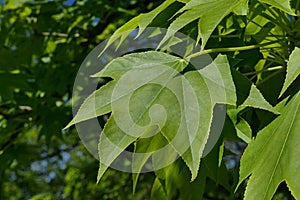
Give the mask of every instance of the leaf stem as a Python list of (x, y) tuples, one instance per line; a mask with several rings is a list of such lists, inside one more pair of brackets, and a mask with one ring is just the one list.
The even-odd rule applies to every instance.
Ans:
[(258, 86), (267, 81), (270, 79), (283, 71), (283, 69), (279, 70), (271, 74), (255, 85)]
[(187, 55), (187, 59), (188, 59), (203, 55), (203, 54), (216, 53), (224, 52), (235, 51), (241, 51), (253, 49), (258, 48), (265, 46), (272, 45), (270, 44), (278, 43), (278, 41), (272, 41), (270, 42), (269, 42), (261, 44), (249, 45), (249, 46), (231, 47), (219, 48), (203, 50), (200, 51), (195, 53), (188, 56)]
[(246, 76), (251, 75), (255, 75), (261, 73), (270, 71), (279, 70), (283, 69), (283, 66), (274, 66), (276, 67), (272, 67), (257, 71), (253, 72), (244, 73), (242, 74)]
[(242, 36), (239, 34), (235, 34), (237, 35), (211, 35), (211, 38), (239, 38)]

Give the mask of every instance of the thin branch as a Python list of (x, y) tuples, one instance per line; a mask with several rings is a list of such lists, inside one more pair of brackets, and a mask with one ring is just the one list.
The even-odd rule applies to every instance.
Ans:
[(274, 66), (276, 67), (272, 67), (265, 69), (253, 72), (244, 73), (242, 74), (246, 76), (251, 75), (257, 75), (257, 74), (270, 71), (279, 70), (283, 69), (283, 66)]
[[(53, 36), (67, 38), (69, 37), (69, 35), (65, 33), (53, 32), (42, 32), (41, 34), (44, 36)], [(79, 33), (78, 33), (76, 33), (72, 36), (76, 38), (81, 36), (80, 35)]]
[(278, 43), (278, 41), (271, 41), (273, 42), (268, 42), (266, 43), (253, 45), (245, 46), (234, 47), (218, 48), (213, 49), (203, 50), (199, 52), (190, 55), (186, 58), (188, 59), (203, 55), (203, 54), (216, 53), (224, 52), (237, 51), (241, 51), (253, 49), (258, 48), (265, 46), (271, 45), (275, 43)]

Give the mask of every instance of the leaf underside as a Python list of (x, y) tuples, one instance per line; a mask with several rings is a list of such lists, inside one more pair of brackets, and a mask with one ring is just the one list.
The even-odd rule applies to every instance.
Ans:
[[(147, 161), (151, 156), (153, 169), (159, 169), (172, 163), (172, 159), (176, 159), (176, 154), (182, 157), (192, 174), (191, 181), (197, 177), (200, 164), (200, 160), (210, 132), (214, 106), (218, 103), (236, 105), (236, 92), (229, 65), (226, 56), (219, 55), (211, 64), (200, 70), (189, 71), (182, 75), (178, 74), (188, 65), (186, 61), (178, 57), (155, 51), (129, 54), (112, 61), (101, 71), (93, 76), (98, 77), (111, 77), (113, 80), (90, 95), (84, 102), (70, 125), (110, 112), (112, 113), (100, 137), (99, 146), (100, 167), (98, 177), (98, 182), (107, 169), (130, 144), (135, 143), (135, 152), (132, 157), (132, 171), (136, 173), (140, 172)], [(268, 110), (273, 110), (272, 106), (264, 100), (257, 88), (252, 86), (248, 99), (243, 103), (247, 106)], [(136, 184), (138, 175), (133, 179)]]

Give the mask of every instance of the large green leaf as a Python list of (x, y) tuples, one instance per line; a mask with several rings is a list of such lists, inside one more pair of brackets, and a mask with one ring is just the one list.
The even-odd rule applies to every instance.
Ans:
[(300, 91), (293, 98), (282, 110), (282, 114), (266, 127), (258, 133), (257, 139), (250, 143), (241, 159), (240, 178), (240, 183), (251, 174), (245, 193), (245, 199), (271, 199), (280, 183), (285, 181), (295, 198), (300, 198), (300, 179), (299, 175), (300, 167), (299, 157), (300, 153), (299, 143), (300, 139), (299, 131), (300, 127)]
[(291, 54), (289, 60), (287, 64), (287, 73), (285, 82), (283, 88), (281, 92), (281, 96), (283, 94), (296, 78), (299, 76), (300, 72), (300, 48), (298, 48), (296, 47), (294, 51)]
[[(186, 149), (189, 145), (189, 127), (193, 127), (192, 123), (199, 120), (199, 110), (197, 107), (197, 98), (189, 98), (190, 93), (195, 96), (188, 82), (184, 81), (183, 76), (178, 76), (174, 78), (178, 72), (182, 71), (186, 64), (182, 59), (162, 53), (153, 52), (133, 54), (116, 59), (109, 64), (101, 73), (95, 76), (108, 76), (114, 78), (118, 82), (112, 93), (112, 99), (111, 106), (114, 120), (116, 123), (112, 125), (109, 123), (106, 125), (100, 138), (99, 148), (100, 162), (107, 166), (111, 164), (118, 154), (121, 153), (114, 145), (118, 147), (118, 143), (110, 145), (107, 139), (114, 141), (112, 138), (117, 138), (115, 132), (117, 131), (109, 126), (118, 126), (118, 132), (122, 132), (124, 135), (129, 134), (136, 137), (130, 137), (129, 140), (125, 140), (127, 145), (121, 145), (120, 149), (124, 149), (138, 137), (155, 134), (154, 139), (161, 133), (174, 147), (180, 155), (184, 152), (182, 144), (186, 143)], [(100, 164), (99, 178), (107, 168)], [(115, 155), (106, 152), (117, 152)], [(189, 112), (189, 120), (186, 119)], [(179, 136), (175, 137), (177, 131)], [(187, 92), (185, 96), (183, 92)], [(209, 107), (209, 103), (205, 106)], [(79, 112), (77, 116), (81, 116)]]
[[(136, 53), (123, 56), (112, 61), (101, 71), (93, 76), (98, 77), (110, 77), (115, 79), (93, 93), (84, 102), (70, 125), (110, 112), (113, 112), (100, 137), (99, 148), (100, 165), (98, 181), (104, 173), (109, 165), (132, 143), (136, 141), (135, 152), (132, 157), (134, 162), (131, 169), (135, 172), (139, 172), (150, 156), (152, 156), (154, 170), (168, 165), (176, 155), (170, 157), (172, 150), (181, 156), (191, 171), (193, 181), (197, 176), (201, 157), (209, 135), (213, 114), (213, 107), (218, 103), (236, 105), (236, 91), (231, 72), (226, 56), (219, 55), (211, 64), (200, 70), (190, 71), (182, 75), (178, 74), (188, 65), (185, 60), (165, 53), (150, 51), (143, 53)], [(272, 110), (271, 106), (263, 99), (256, 87), (252, 87), (248, 100), (245, 101), (245, 105), (268, 110)], [(166, 148), (161, 148), (164, 144), (168, 144)], [(135, 184), (138, 176), (134, 176)], [(160, 137), (165, 137), (165, 143)]]

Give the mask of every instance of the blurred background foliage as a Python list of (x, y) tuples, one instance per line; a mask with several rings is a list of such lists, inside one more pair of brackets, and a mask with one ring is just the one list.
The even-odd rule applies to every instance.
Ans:
[[(69, 0), (65, 1), (55, 0), (0, 0), (0, 199), (8, 200), (15, 199), (132, 199), (132, 183), (130, 174), (109, 170), (99, 185), (95, 185), (98, 167), (98, 161), (87, 152), (81, 142), (74, 128), (65, 131), (61, 130), (72, 119), (71, 102), (72, 88), (76, 74), (83, 60), (94, 47), (107, 38), (120, 26), (137, 14), (151, 10), (163, 1), (135, 0)], [(143, 174), (136, 192), (136, 199), (145, 199), (149, 196), (154, 178), (154, 174)]]

